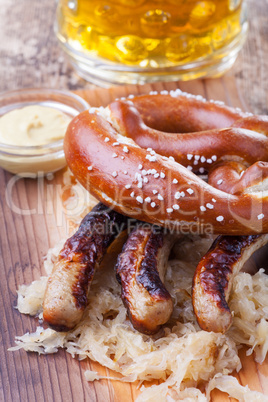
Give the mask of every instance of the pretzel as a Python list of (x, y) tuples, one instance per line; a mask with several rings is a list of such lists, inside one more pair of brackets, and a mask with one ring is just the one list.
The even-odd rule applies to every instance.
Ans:
[[(180, 95), (153, 94), (114, 103), (107, 109), (93, 109), (82, 113), (74, 119), (69, 126), (65, 137), (64, 146), (67, 163), (80, 183), (102, 202), (121, 213), (137, 219), (178, 230), (183, 233), (190, 232), (240, 235), (268, 233), (268, 199), (266, 194), (268, 163), (267, 117), (253, 118), (241, 112), (218, 104)], [(192, 169), (206, 171), (222, 161), (239, 161), (247, 168), (258, 161), (263, 160), (261, 175), (256, 178), (257, 185), (252, 185), (250, 191), (240, 194), (229, 194), (206, 183), (181, 164), (187, 165)], [(118, 107), (128, 119), (127, 109), (135, 118), (139, 117), (143, 120), (138, 124), (133, 119), (130, 127), (131, 135), (135, 135), (135, 142), (122, 129), (118, 115), (112, 115)], [(146, 149), (137, 144), (143, 136), (152, 146)], [(188, 134), (162, 133), (161, 129), (175, 131), (179, 127)], [(250, 130), (251, 126), (258, 127), (258, 120), (261, 127), (259, 134)], [(172, 153), (176, 155), (178, 163), (167, 157)], [(199, 129), (203, 132), (188, 133)], [(175, 149), (180, 143), (182, 148)]]
[(208, 177), (208, 182), (213, 186), (224, 191), (235, 195), (248, 194), (253, 192), (264, 191), (266, 187), (266, 182), (268, 177), (267, 162), (257, 162), (248, 168), (243, 164), (239, 162), (231, 161), (216, 163), (215, 167), (210, 170)]

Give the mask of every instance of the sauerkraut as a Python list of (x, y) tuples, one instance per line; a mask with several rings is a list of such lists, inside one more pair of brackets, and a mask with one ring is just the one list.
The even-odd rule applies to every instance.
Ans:
[[(169, 261), (165, 284), (171, 295), (174, 303), (174, 311), (168, 324), (156, 335), (151, 337), (135, 331), (127, 317), (126, 310), (120, 298), (120, 287), (115, 278), (114, 269), (115, 256), (112, 252), (105, 258), (92, 283), (89, 299), (89, 303), (82, 320), (76, 328), (66, 333), (58, 333), (51, 329), (45, 329), (39, 326), (35, 332), (16, 337), (16, 346), (10, 349), (14, 351), (22, 348), (27, 351), (34, 351), (40, 354), (57, 352), (59, 348), (65, 348), (67, 352), (81, 360), (89, 358), (112, 370), (122, 374), (120, 381), (148, 381), (158, 379), (160, 384), (149, 386), (142, 385), (138, 402), (153, 401), (208, 401), (211, 390), (217, 388), (242, 401), (263, 401), (268, 400), (264, 395), (241, 386), (235, 378), (228, 375), (235, 370), (239, 371), (241, 364), (238, 354), (238, 348), (242, 345), (248, 346), (248, 354), (255, 352), (257, 362), (262, 363), (267, 355), (268, 345), (268, 277), (262, 268), (253, 275), (241, 272), (236, 276), (228, 305), (234, 313), (234, 320), (231, 328), (225, 335), (203, 331), (198, 327), (192, 307), (191, 296), (192, 277), (197, 264), (209, 247), (213, 239), (196, 236), (188, 236), (178, 243), (173, 251), (173, 259)], [(21, 313), (35, 315), (42, 319), (42, 304), (47, 281), (47, 277), (42, 277), (28, 286), (22, 285), (18, 291), (18, 308)], [(54, 260), (64, 244), (62, 240), (58, 245), (49, 251), (45, 263), (47, 274), (51, 273)], [(84, 377), (90, 382), (104, 378), (96, 372), (87, 370)], [(199, 388), (206, 384), (206, 393), (202, 393)], [(81, 211), (74, 216), (78, 223)], [(65, 178), (67, 185), (69, 179), (67, 174)], [(109, 379), (119, 380), (110, 376)], [(70, 202), (76, 202), (74, 197)]]

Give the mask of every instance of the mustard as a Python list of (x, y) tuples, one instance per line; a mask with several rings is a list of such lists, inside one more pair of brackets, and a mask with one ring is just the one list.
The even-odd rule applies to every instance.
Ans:
[(63, 138), (66, 130), (71, 118), (58, 110), (50, 107), (38, 105), (32, 105), (13, 110), (0, 117), (0, 143), (16, 146), (36, 146), (48, 144), (54, 142)]

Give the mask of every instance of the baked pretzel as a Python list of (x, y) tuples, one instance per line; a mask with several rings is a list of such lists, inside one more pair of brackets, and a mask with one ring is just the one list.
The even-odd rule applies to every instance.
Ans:
[(209, 184), (228, 193), (236, 195), (247, 194), (257, 192), (265, 191), (267, 184), (268, 173), (267, 166), (267, 162), (257, 162), (247, 168), (244, 164), (240, 162), (230, 161), (226, 161), (215, 164), (214, 168), (209, 172), (208, 179)]
[[(189, 97), (174, 92), (170, 95), (147, 95), (113, 103), (106, 109), (93, 109), (82, 113), (74, 119), (69, 126), (65, 137), (64, 146), (67, 163), (80, 183), (102, 202), (121, 213), (140, 220), (175, 229), (184, 233), (195, 230), (201, 233), (212, 232), (216, 234), (249, 235), (268, 232), (268, 199), (265, 190), (267, 181), (268, 163), (267, 117), (250, 117), (243, 113), (223, 105)], [(246, 169), (259, 160), (263, 161), (261, 172), (257, 179), (258, 185), (252, 185), (247, 193), (229, 194), (206, 183), (189, 169), (198, 169), (201, 173), (213, 167), (221, 161), (239, 161)], [(123, 117), (132, 119), (128, 131), (122, 130), (120, 112)], [(144, 137), (147, 142), (142, 146), (152, 145), (148, 149), (141, 148), (138, 144)], [(179, 129), (187, 134), (173, 134)], [(134, 136), (137, 143), (124, 135)], [(250, 130), (257, 127), (260, 133)], [(175, 155), (180, 164), (174, 161)], [(168, 158), (173, 153), (174, 157)]]

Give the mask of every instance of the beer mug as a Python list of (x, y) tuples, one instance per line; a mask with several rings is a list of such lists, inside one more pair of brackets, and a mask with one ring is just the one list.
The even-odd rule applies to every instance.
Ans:
[(71, 63), (80, 75), (88, 80), (105, 86), (111, 83), (140, 83), (169, 80), (184, 80), (208, 76), (219, 76), (232, 66), (245, 40), (248, 27), (245, 9), (245, 3), (241, 0), (208, 0), (202, 1), (190, 0), (58, 0), (57, 15), (55, 28), (59, 40), (67, 54)]

